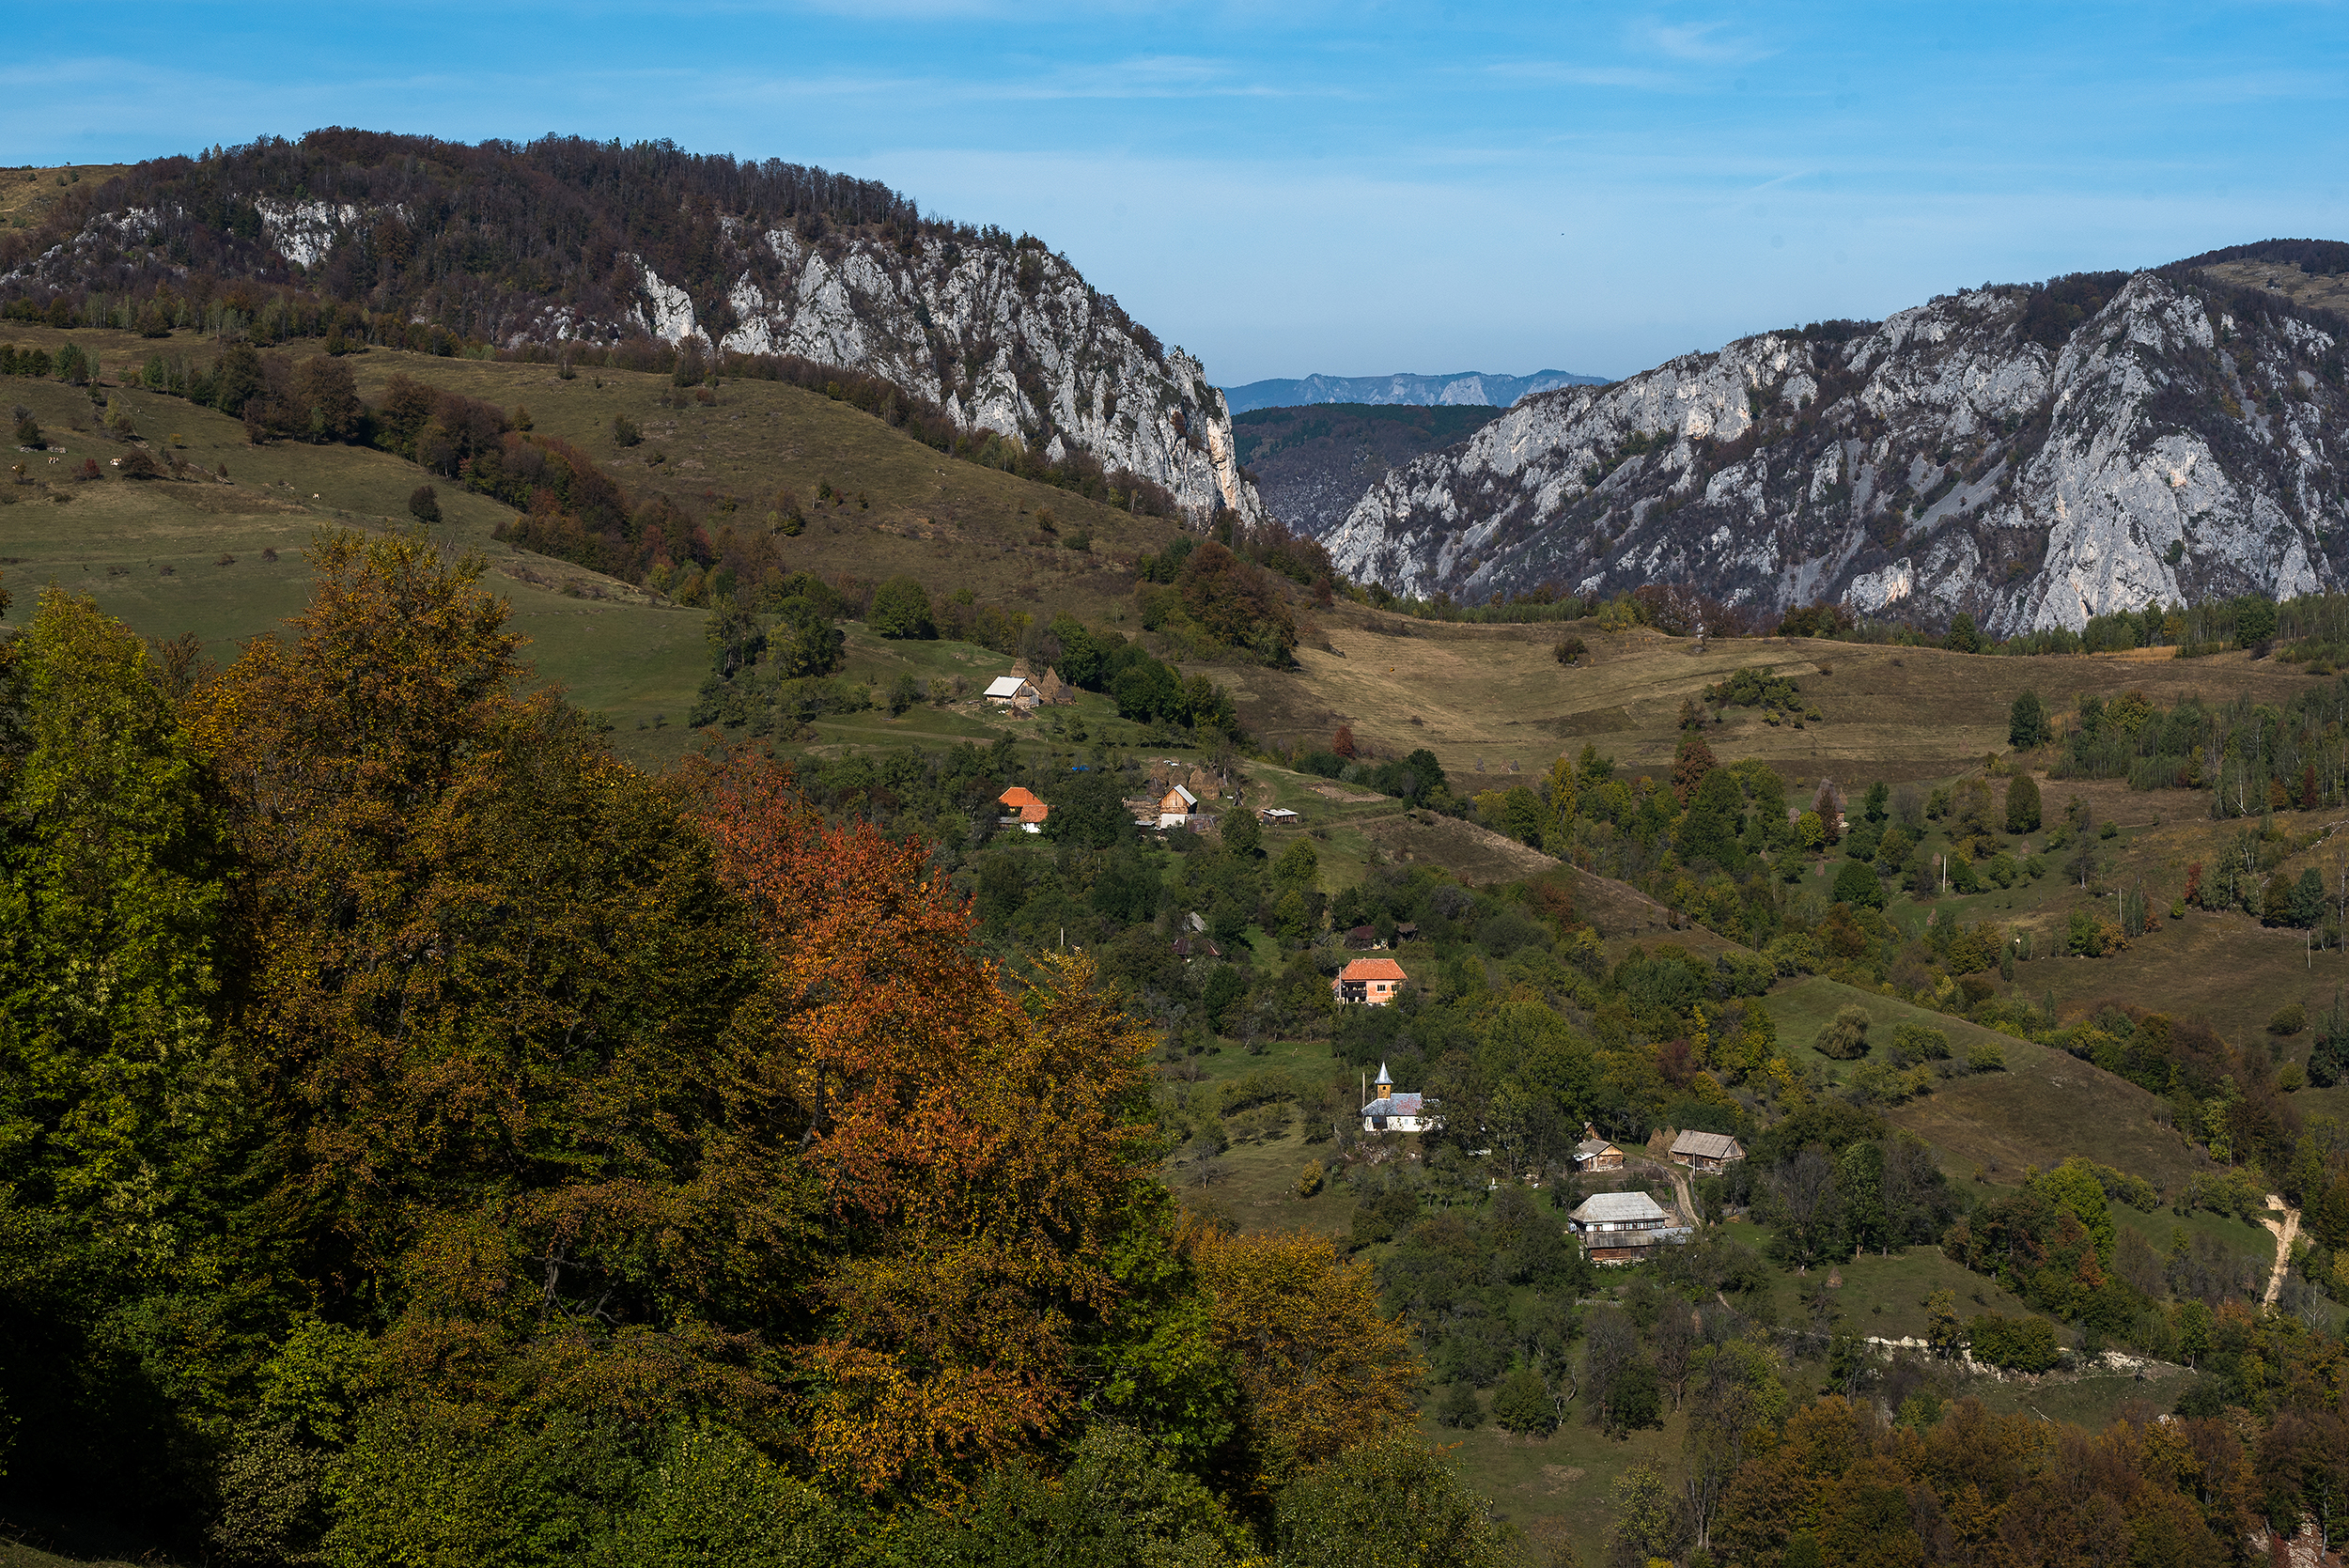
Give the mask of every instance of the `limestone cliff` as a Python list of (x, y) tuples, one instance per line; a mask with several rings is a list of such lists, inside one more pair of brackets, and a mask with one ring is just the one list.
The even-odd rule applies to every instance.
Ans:
[(190, 159), (156, 159), (60, 204), (38, 234), (0, 233), (0, 299), (75, 304), (92, 296), (135, 312), (163, 297), (181, 318), (224, 299), (264, 300), (280, 290), (364, 310), (364, 333), (415, 324), (506, 348), (560, 341), (607, 345), (641, 335), (676, 343), (697, 335), (723, 349), (785, 355), (874, 375), (938, 406), (966, 433), (990, 429), (1058, 462), (1076, 453), (1163, 487), (1196, 523), (1227, 507), (1252, 526), (1267, 516), (1236, 455), (1229, 408), (1194, 357), (1171, 349), (1035, 239), (928, 218), (888, 188), (802, 166), (690, 155), (663, 143), (624, 147), (552, 137), (521, 147), (337, 130)]
[(1475, 599), (1546, 584), (1588, 597), (1671, 582), (1762, 613), (1823, 600), (1937, 625), (1962, 610), (1995, 632), (2083, 625), (2092, 613), (2246, 591), (2281, 596), (2338, 585), (2349, 571), (2349, 393), (2343, 390), (2342, 320), (2181, 268), (1963, 292), (1873, 323), (1837, 322), (1758, 335), (1597, 389), (1573, 388), (1530, 397), (1466, 442), (1388, 474), (1325, 541), (1341, 570), (1403, 593)]
[(723, 349), (798, 357), (875, 374), (942, 408), (965, 430), (989, 429), (1035, 446), (1055, 460), (1071, 448), (1164, 486), (1194, 519), (1226, 506), (1252, 525), (1266, 520), (1263, 505), (1239, 466), (1228, 407), (1197, 359), (1179, 349), (1164, 350), (1063, 259), (1036, 246), (977, 243), (926, 234), (910, 245), (851, 241), (812, 245), (787, 228), (754, 233), (737, 227), (723, 306), (702, 317), (687, 293), (638, 257), (638, 321), (649, 334), (677, 342), (698, 333)]

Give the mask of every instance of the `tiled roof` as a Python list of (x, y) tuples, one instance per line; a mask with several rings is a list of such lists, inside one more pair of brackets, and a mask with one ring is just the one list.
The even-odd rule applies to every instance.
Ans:
[(1024, 786), (1013, 785), (999, 796), (999, 803), (1016, 809), (1041, 802), (1039, 798)]
[(1423, 1114), (1423, 1095), (1419, 1093), (1392, 1094), (1383, 1098), (1373, 1101), (1363, 1107), (1362, 1113), (1371, 1116), (1416, 1117)]
[(1392, 958), (1377, 957), (1374, 958), (1360, 958), (1350, 961), (1337, 977), (1342, 981), (1350, 982), (1376, 980), (1402, 981), (1408, 978), (1405, 970)]
[(1019, 819), (1022, 824), (1040, 823), (1046, 820), (1050, 807), (1039, 800), (1033, 800), (1019, 807)]

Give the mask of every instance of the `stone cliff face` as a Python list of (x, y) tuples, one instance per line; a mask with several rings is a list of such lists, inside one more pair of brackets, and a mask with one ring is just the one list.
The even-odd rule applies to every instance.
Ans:
[[(547, 172), (585, 158), (645, 167), (655, 190), (701, 163), (668, 151), (560, 146), (460, 147), (324, 132), (295, 147), (276, 143), (205, 162), (158, 161), (97, 192), (67, 224), (41, 236), (0, 279), (0, 294), (35, 300), (96, 293), (118, 300), (210, 293), (232, 279), (296, 288), (511, 347), (561, 340), (605, 344), (643, 334), (677, 344), (695, 335), (723, 349), (790, 355), (878, 377), (941, 407), (963, 431), (994, 430), (1059, 463), (1076, 453), (1164, 487), (1195, 523), (1226, 507), (1252, 527), (1268, 516), (1237, 458), (1229, 408), (1194, 357), (1171, 350), (1035, 240), (918, 220), (910, 208), (864, 223), (828, 220), (821, 210), (758, 224), (690, 189), (632, 208), (591, 179), (567, 184)], [(786, 169), (769, 181), (786, 191), (830, 179), (868, 207), (902, 198), (814, 171)], [(435, 160), (469, 161), (479, 178), (456, 184)], [(338, 161), (332, 148), (354, 137), (367, 145)]]
[(1341, 570), (1401, 593), (1473, 599), (1546, 585), (1588, 597), (1670, 582), (1761, 613), (1824, 600), (1937, 625), (1964, 611), (1994, 633), (2084, 625), (2091, 615), (2161, 601), (2249, 592), (2284, 596), (2338, 585), (2349, 572), (2349, 409), (2340, 318), (2174, 270), (2109, 279), (2071, 319), (2057, 306), (2063, 279), (2042, 289), (1993, 288), (1945, 298), (1875, 323), (1832, 323), (1756, 336), (1599, 388), (1531, 396), (1462, 444), (1399, 469), (1372, 488), (1326, 542)]
[(1239, 467), (1228, 408), (1196, 359), (1179, 349), (1167, 351), (1088, 285), (1066, 260), (1036, 248), (971, 245), (926, 234), (909, 245), (846, 241), (812, 244), (786, 228), (752, 233), (737, 229), (723, 305), (698, 312), (689, 293), (636, 256), (638, 312), (630, 325), (673, 342), (698, 334), (725, 350), (795, 356), (873, 374), (941, 407), (965, 430), (988, 429), (1035, 447), (1055, 462), (1075, 450), (1163, 486), (1194, 520), (1225, 506), (1252, 525), (1266, 520), (1264, 505)]

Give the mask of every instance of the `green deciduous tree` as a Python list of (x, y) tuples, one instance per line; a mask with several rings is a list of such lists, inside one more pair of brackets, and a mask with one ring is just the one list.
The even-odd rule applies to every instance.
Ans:
[(2008, 785), (2004, 803), (2006, 831), (2017, 834), (2037, 831), (2042, 824), (2041, 794), (2035, 780), (2028, 771), (2016, 773)]
[(1816, 1048), (1823, 1054), (1837, 1060), (1852, 1060), (1866, 1054), (1869, 1048), (1868, 1032), (1872, 1023), (1868, 1014), (1855, 1005), (1846, 1005), (1839, 1010), (1816, 1042)]
[(2035, 691), (2027, 689), (2015, 698), (2010, 709), (2010, 747), (2015, 750), (2026, 750), (2045, 744), (2053, 736), (2045, 704)]
[(1692, 791), (1677, 836), (1683, 858), (1703, 858), (1723, 863), (1743, 859), (1736, 845), (1744, 805), (1743, 792), (1728, 768), (1707, 768)]
[(1253, 859), (1261, 857), (1262, 829), (1254, 815), (1242, 804), (1236, 805), (1220, 819), (1220, 831), (1224, 848), (1230, 853)]
[(1845, 859), (1840, 863), (1833, 886), (1833, 895), (1837, 901), (1871, 908), (1882, 908), (1885, 899), (1882, 883), (1867, 865), (1857, 860)]
[(41, 1437), (9, 1453), (9, 1481), (63, 1507), (197, 1509), (210, 1483), (199, 1474), (205, 1422), (219, 1421), (230, 1377), (280, 1273), (269, 1236), (238, 1233), (271, 1169), (253, 1157), (256, 1120), (221, 1031), (232, 865), (214, 786), (140, 639), (85, 599), (49, 591), (24, 631), (0, 646), (0, 1401)]
[(1299, 1478), (1277, 1499), (1275, 1531), (1281, 1563), (1297, 1568), (1501, 1568), (1516, 1559), (1507, 1538), (1444, 1458), (1405, 1436), (1351, 1448)]
[(1522, 1366), (1502, 1378), (1495, 1389), (1492, 1413), (1495, 1422), (1505, 1430), (1523, 1436), (1546, 1436), (1559, 1426), (1559, 1410), (1547, 1383), (1538, 1372)]
[(937, 635), (931, 606), (919, 581), (902, 576), (884, 582), (876, 590), (866, 624), (879, 636), (896, 639), (925, 639)]
[(0, 765), (0, 1052), (7, 1077), (5, 1166), (21, 1200), (56, 1203), (168, 1259), (173, 1208), (192, 1161), (217, 1156), (227, 1093), (216, 1055), (221, 923), (227, 905), (227, 845), (205, 768), (161, 688), (144, 643), (89, 601), (48, 590), (26, 633), (8, 649), (7, 703), (24, 745)]

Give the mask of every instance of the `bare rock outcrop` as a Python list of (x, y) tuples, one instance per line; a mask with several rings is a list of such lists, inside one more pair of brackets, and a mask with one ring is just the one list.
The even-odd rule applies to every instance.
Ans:
[(1994, 633), (2084, 625), (2095, 613), (2219, 594), (2297, 594), (2340, 583), (2349, 543), (2349, 391), (2343, 390), (2343, 323), (2330, 316), (2173, 269), (1959, 293), (1873, 323), (1832, 322), (1758, 335), (1596, 389), (1568, 389), (1530, 397), (1460, 445), (1422, 458), (1376, 484), (1326, 542), (1341, 570), (1401, 593), (1473, 600), (1543, 585), (1588, 597), (1671, 582), (1762, 613), (1825, 600), (1935, 624), (1965, 611)]

